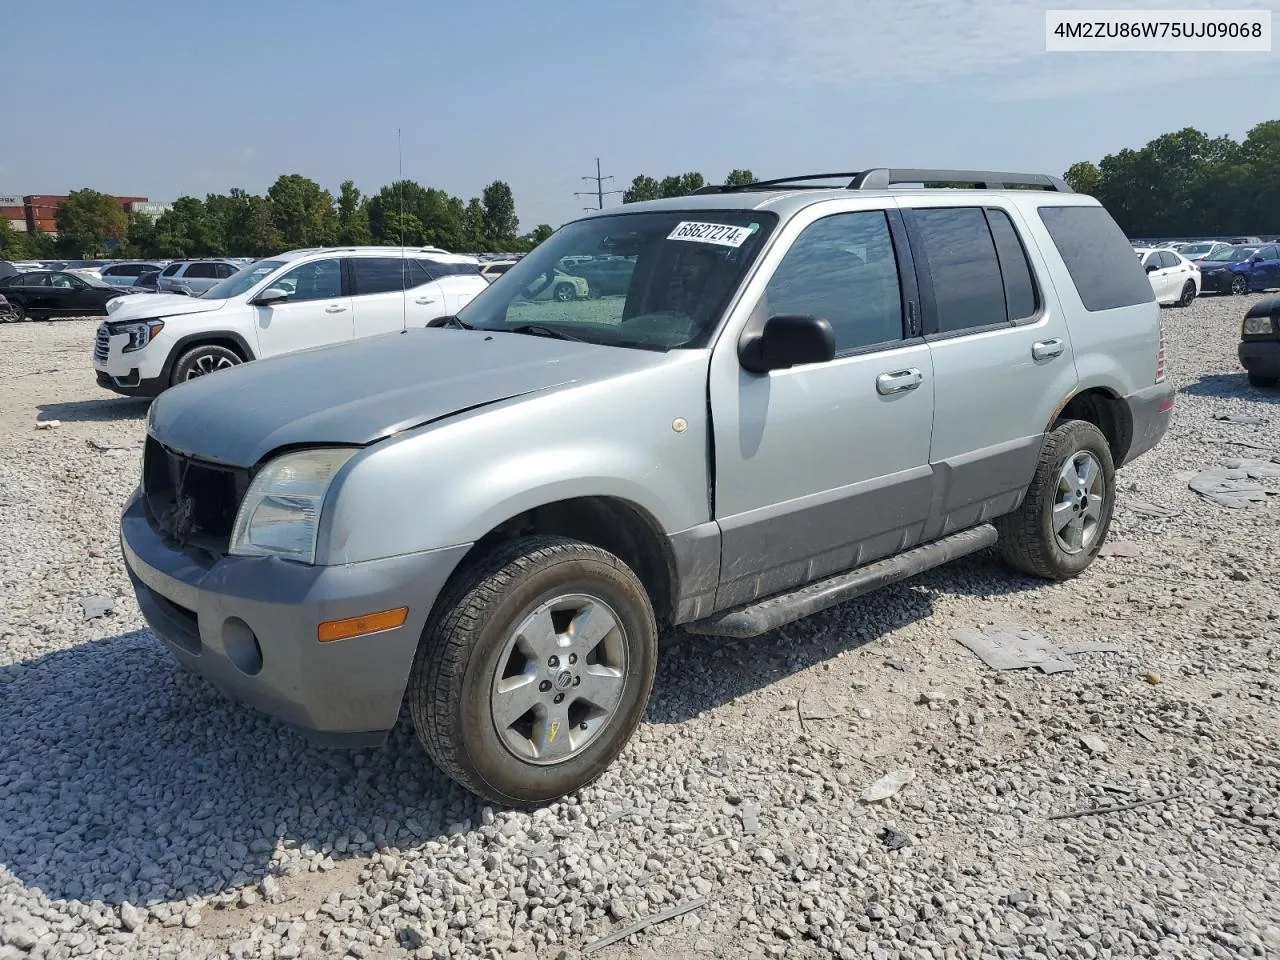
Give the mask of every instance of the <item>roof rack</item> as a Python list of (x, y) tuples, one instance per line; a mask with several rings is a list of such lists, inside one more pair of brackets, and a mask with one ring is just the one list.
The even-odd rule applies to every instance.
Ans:
[(1063, 193), (1074, 192), (1064, 180), (1050, 175), (984, 171), (939, 169), (904, 169), (872, 168), (863, 171), (830, 173), (794, 176), (760, 181), (739, 185), (706, 186), (693, 192), (695, 194), (716, 194), (785, 188), (792, 189), (832, 189), (826, 186), (806, 182), (818, 180), (849, 179), (844, 189), (857, 190), (885, 190), (899, 184), (941, 184), (993, 190), (1011, 188), (1032, 188)]

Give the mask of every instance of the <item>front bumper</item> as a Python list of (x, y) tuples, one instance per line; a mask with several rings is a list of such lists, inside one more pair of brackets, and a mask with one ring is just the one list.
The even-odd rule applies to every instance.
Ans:
[(1238, 349), (1238, 356), (1242, 365), (1248, 373), (1265, 377), (1280, 377), (1280, 340), (1241, 340)]
[(1121, 462), (1117, 463), (1117, 467), (1131, 462), (1157, 445), (1166, 433), (1172, 418), (1175, 395), (1174, 389), (1167, 381), (1135, 392), (1123, 399), (1129, 411), (1132, 428), (1129, 446)]
[[(285, 721), (323, 744), (356, 746), (380, 743), (396, 722), (421, 632), (437, 595), (469, 546), (459, 546), (356, 564), (315, 568), (275, 558), (226, 557), (216, 560), (196, 549), (185, 550), (165, 540), (149, 521), (142, 498), (135, 493), (121, 519), (121, 549), (142, 612), (151, 628), (183, 665), (207, 679), (225, 695)], [(401, 628), (330, 643), (317, 641), (318, 624), (403, 606), (410, 610)]]
[(1211, 292), (1222, 293), (1230, 291), (1231, 282), (1235, 275), (1230, 270), (1222, 270), (1211, 274), (1201, 273), (1201, 292)]

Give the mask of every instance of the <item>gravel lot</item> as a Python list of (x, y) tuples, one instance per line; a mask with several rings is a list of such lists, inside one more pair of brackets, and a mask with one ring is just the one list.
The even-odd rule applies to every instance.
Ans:
[[(94, 321), (2, 325), (0, 333), (0, 832), (0, 957), (576, 957), (595, 940), (681, 903), (697, 907), (592, 955), (604, 958), (677, 957), (1228, 957), (1280, 955), (1280, 496), (1245, 510), (1210, 504), (1186, 488), (1190, 471), (1280, 448), (1280, 395), (1249, 389), (1234, 354), (1246, 298), (1208, 298), (1164, 314), (1178, 399), (1174, 426), (1162, 446), (1124, 471), (1112, 539), (1136, 543), (1139, 556), (1101, 558), (1081, 579), (1054, 587), (1020, 578), (982, 554), (748, 643), (671, 636), (648, 714), (635, 741), (595, 787), (532, 815), (488, 809), (435, 772), (403, 723), (385, 748), (354, 753), (322, 751), (179, 671), (141, 619), (118, 557), (115, 520), (137, 474), (146, 403), (106, 397), (89, 365)], [(1122, 650), (1077, 655), (1073, 672), (992, 671), (951, 637), (951, 630), (1011, 619), (1063, 643), (1112, 642)], [(871, 782), (902, 768), (915, 776), (892, 800), (868, 804), (859, 794)], [(1170, 796), (1137, 809), (1056, 820), (1054, 814)], [(111, 598), (113, 611), (86, 621), (81, 599)], [(1161, 520), (1137, 512), (1141, 500), (1177, 511)], [(1215, 420), (1222, 414), (1260, 418), (1261, 424)]]

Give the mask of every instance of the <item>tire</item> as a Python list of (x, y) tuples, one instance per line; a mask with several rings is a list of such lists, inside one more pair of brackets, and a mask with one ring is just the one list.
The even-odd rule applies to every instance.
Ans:
[(12, 301), (8, 301), (13, 310), (13, 314), (9, 322), (22, 322), (28, 318), (27, 311), (23, 304)]
[[(533, 536), (501, 544), (458, 573), (442, 594), (421, 638), (407, 690), (416, 733), (435, 765), (466, 789), (497, 804), (523, 806), (550, 802), (592, 783), (612, 763), (638, 726), (652, 688), (657, 658), (657, 629), (650, 600), (638, 578), (618, 557), (596, 547), (563, 537)], [(588, 640), (573, 653), (566, 622), (589, 608), (587, 623), (599, 612), (609, 629), (593, 647)], [(603, 677), (615, 699), (611, 710), (600, 716), (589, 709), (590, 700), (573, 694)], [(554, 628), (539, 645), (536, 629), (519, 634), (534, 639), (526, 644), (516, 643), (518, 629), (555, 601)], [(532, 678), (514, 688), (519, 696), (506, 695), (499, 685), (523, 674)], [(578, 745), (571, 742), (570, 733), (585, 733)], [(526, 701), (533, 706), (516, 717)], [(544, 654), (558, 649), (560, 658)]]
[(1265, 376), (1260, 374), (1248, 373), (1248, 381), (1251, 386), (1259, 388), (1274, 388), (1280, 385), (1280, 377), (1274, 376)]
[(1236, 275), (1231, 279), (1229, 289), (1231, 294), (1239, 296), (1249, 293), (1249, 283), (1247, 278), (1242, 275)]
[(1196, 297), (1196, 291), (1194, 281), (1187, 281), (1184, 285), (1180, 296), (1175, 305), (1182, 308), (1189, 307)]
[(238, 365), (243, 362), (238, 354), (226, 347), (215, 344), (204, 344), (193, 348), (183, 353), (175, 365), (171, 376), (170, 385), (175, 386), (186, 381)]
[[(1017, 570), (1050, 580), (1061, 581), (1076, 577), (1088, 567), (1105, 541), (1114, 510), (1115, 488), (1115, 469), (1110, 448), (1104, 436), (1095, 426), (1085, 421), (1073, 420), (1061, 423), (1046, 436), (1034, 476), (1023, 503), (1017, 510), (994, 521), (999, 534), (999, 549), (1005, 561)], [(1098, 472), (1095, 483), (1085, 488), (1069, 485), (1063, 479), (1067, 464), (1080, 467), (1085, 457), (1091, 458)], [(1095, 512), (1076, 510), (1081, 489), (1088, 491), (1087, 502), (1094, 503), (1093, 496), (1100, 496)], [(1060, 534), (1056, 529), (1055, 508), (1065, 508), (1071, 513), (1059, 513), (1059, 519), (1070, 521)], [(1074, 521), (1079, 521), (1080, 536), (1075, 538)]]
[(571, 301), (577, 298), (577, 292), (576, 288), (572, 283), (561, 283), (556, 285), (553, 292), (556, 300), (562, 302), (566, 302)]

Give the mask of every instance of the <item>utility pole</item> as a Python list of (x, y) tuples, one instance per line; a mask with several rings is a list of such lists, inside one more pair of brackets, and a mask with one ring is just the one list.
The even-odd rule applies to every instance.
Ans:
[(602, 176), (600, 159), (596, 158), (597, 175), (593, 176), (585, 176), (581, 179), (595, 182), (597, 186), (596, 191), (582, 192), (575, 192), (575, 196), (590, 196), (594, 195), (597, 199), (597, 207), (584, 207), (585, 210), (603, 209), (603, 198), (607, 195), (620, 194), (626, 192), (621, 190), (603, 191), (603, 181), (612, 180), (613, 176)]

